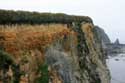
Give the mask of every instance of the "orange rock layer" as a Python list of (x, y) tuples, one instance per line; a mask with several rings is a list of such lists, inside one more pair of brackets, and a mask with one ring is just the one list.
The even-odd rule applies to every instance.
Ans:
[(16, 25), (8, 26), (6, 25), (2, 26), (1, 24), (0, 29), (0, 44), (5, 50), (7, 52), (11, 54), (17, 56), (15, 55), (20, 55), (21, 51), (28, 50), (38, 49), (42, 51), (43, 49), (54, 41), (60, 38), (64, 38), (63, 37), (72, 33), (74, 32), (69, 29), (68, 29), (66, 25), (56, 24), (53, 24), (49, 25), (32, 25), (34, 26), (30, 25)]

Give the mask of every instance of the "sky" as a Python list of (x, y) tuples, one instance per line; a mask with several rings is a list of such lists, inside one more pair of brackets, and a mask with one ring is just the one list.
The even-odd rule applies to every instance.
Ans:
[(97, 25), (104, 29), (106, 33), (107, 33), (113, 43), (116, 39), (116, 38), (120, 38), (119, 39), (121, 43), (125, 43), (125, 28), (124, 30), (125, 24), (125, 0), (0, 0), (0, 9), (15, 10), (35, 11), (42, 12), (62, 13), (63, 13), (75, 15), (79, 15), (88, 16), (92, 18), (95, 25)]

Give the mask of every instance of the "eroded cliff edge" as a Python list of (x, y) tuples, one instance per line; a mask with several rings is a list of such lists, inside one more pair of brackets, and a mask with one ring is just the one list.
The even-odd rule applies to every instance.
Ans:
[(56, 23), (52, 23), (32, 25), (26, 24), (20, 25), (16, 24), (12, 25), (8, 25), (8, 21), (6, 25), (1, 25), (0, 32), (0, 46), (1, 50), (0, 55), (0, 82), (7, 83), (11, 83), (9, 82), (16, 83), (110, 83), (110, 77), (109, 72), (107, 68), (101, 44), (101, 41), (97, 34), (97, 32), (90, 18), (85, 17), (85, 19), (80, 22), (78, 21), (74, 21), (74, 20), (69, 23), (59, 23), (61, 22)]

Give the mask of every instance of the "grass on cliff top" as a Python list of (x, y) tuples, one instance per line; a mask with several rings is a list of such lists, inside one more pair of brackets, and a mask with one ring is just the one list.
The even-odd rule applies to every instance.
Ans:
[(20, 11), (4, 10), (0, 10), (0, 24), (34, 24), (49, 23), (64, 23), (68, 24), (74, 22), (84, 22), (82, 21), (86, 22), (90, 22), (92, 23), (91, 17), (90, 19), (88, 16), (81, 16), (69, 15), (61, 13), (54, 13), (56, 14), (52, 13), (42, 13), (34, 12)]

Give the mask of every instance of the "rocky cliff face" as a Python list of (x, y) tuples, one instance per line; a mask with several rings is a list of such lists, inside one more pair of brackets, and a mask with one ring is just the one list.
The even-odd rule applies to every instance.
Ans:
[(95, 26), (95, 28), (101, 40), (105, 43), (111, 43), (110, 39), (103, 29), (97, 26)]
[(46, 53), (46, 60), (47, 62), (51, 67), (52, 68), (56, 70), (59, 76), (62, 81), (62, 83), (110, 83), (110, 77), (109, 73), (105, 64), (105, 61), (102, 53), (102, 49), (100, 45), (100, 40), (99, 42), (96, 33), (94, 32), (94, 28), (92, 24), (91, 23), (87, 23), (77, 24), (78, 23), (74, 24), (70, 28), (77, 33), (77, 36), (70, 35), (65, 38), (66, 39), (56, 41), (53, 45), (49, 47)]
[(124, 53), (125, 51), (125, 45), (124, 44), (120, 44), (119, 39), (115, 39), (117, 40), (113, 43), (111, 42), (108, 36), (105, 32), (104, 30), (97, 26), (94, 27), (96, 28), (94, 28), (98, 36), (101, 41), (103, 49), (103, 51), (106, 57), (108, 54), (109, 56), (112, 55), (116, 55), (120, 53)]
[(95, 29), (93, 24), (92, 21), (88, 22), (89, 21), (85, 21), (81, 22), (72, 22), (72, 24), (52, 23), (47, 24), (31, 25), (1, 25), (0, 32), (0, 50), (1, 48), (0, 55), (0, 82), (3, 83), (110, 83), (110, 77), (109, 72), (107, 68), (101, 44), (100, 39), (97, 34), (97, 29)]

